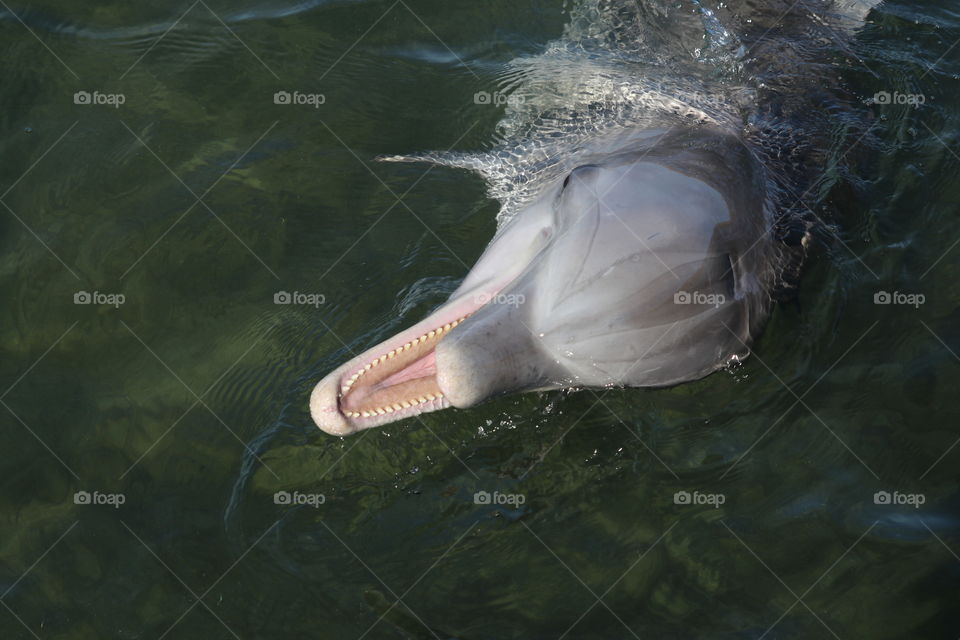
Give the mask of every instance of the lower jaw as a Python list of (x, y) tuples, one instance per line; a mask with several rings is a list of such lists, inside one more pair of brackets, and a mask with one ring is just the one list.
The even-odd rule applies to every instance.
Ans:
[(436, 346), (461, 322), (482, 305), (464, 302), (447, 305), (419, 323), (370, 349), (339, 368), (321, 381), (314, 390), (310, 401), (312, 417), (321, 429), (334, 435), (344, 435), (452, 406), (438, 385), (433, 356)]
[(405, 408), (388, 412), (384, 408), (379, 412), (367, 412), (367, 416), (359, 412), (353, 415), (343, 414), (345, 418), (351, 425), (351, 432), (379, 426), (428, 413), (448, 408), (452, 406), (445, 398), (435, 396), (434, 400), (430, 400)]
[[(450, 405), (437, 383), (434, 355), (434, 349), (439, 340), (435, 338), (432, 344), (422, 346), (414, 356), (413, 362), (406, 366), (394, 366), (389, 359), (368, 370), (360, 369), (363, 374), (345, 391), (345, 381), (349, 382), (350, 378), (341, 379), (338, 403), (340, 414), (360, 428), (377, 425), (449, 407)], [(364, 378), (379, 377), (379, 383), (367, 385)]]

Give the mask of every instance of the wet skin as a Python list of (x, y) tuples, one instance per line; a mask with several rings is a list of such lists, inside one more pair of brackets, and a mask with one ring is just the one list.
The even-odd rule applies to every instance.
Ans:
[(763, 210), (763, 179), (740, 143), (728, 136), (690, 133), (638, 144), (636, 149), (602, 155), (546, 186), (537, 199), (503, 225), (452, 297), (427, 318), (338, 367), (317, 384), (310, 398), (311, 415), (322, 430), (338, 436), (447, 407), (467, 408), (498, 394), (560, 388), (668, 386), (700, 378), (743, 356), (769, 309), (769, 288), (776, 274), (774, 245)]

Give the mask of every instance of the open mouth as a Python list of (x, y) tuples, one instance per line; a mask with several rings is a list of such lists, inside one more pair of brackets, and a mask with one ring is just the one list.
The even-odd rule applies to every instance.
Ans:
[(340, 411), (344, 417), (354, 420), (364, 420), (392, 414), (391, 420), (432, 410), (450, 407), (438, 385), (436, 374), (435, 349), (446, 334), (467, 318), (468, 314), (429, 330), (414, 338), (395, 345), (383, 344), (380, 354), (347, 372), (339, 381), (338, 403)]
[(481, 389), (475, 385), (477, 374), (484, 372), (472, 363), (478, 353), (489, 355), (486, 342), (497, 327), (485, 328), (483, 335), (474, 335), (473, 322), (472, 316), (484, 307), (502, 304), (501, 292), (516, 283), (552, 239), (553, 209), (543, 204), (532, 216), (513, 219), (500, 229), (451, 297), (426, 318), (349, 360), (326, 375), (314, 386), (309, 399), (310, 414), (317, 426), (331, 435), (343, 436), (417, 415), (450, 407), (467, 407), (479, 401)]
[(321, 429), (334, 435), (342, 435), (453, 406), (439, 386), (435, 352), (440, 342), (496, 294), (498, 287), (492, 292), (472, 291), (457, 298), (418, 323), (361, 354), (331, 373), (318, 383), (311, 394), (310, 409), (313, 419)]

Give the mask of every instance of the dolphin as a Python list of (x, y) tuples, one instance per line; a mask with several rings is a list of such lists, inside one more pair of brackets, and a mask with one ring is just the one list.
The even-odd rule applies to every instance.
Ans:
[(321, 380), (310, 395), (310, 411), (317, 425), (329, 434), (342, 435), (447, 407), (467, 408), (497, 394), (576, 387), (664, 387), (700, 378), (743, 357), (770, 308), (778, 244), (763, 216), (764, 188), (756, 162), (737, 138), (722, 132), (649, 131), (637, 133), (614, 153), (606, 151), (552, 182), (539, 197), (502, 227), (449, 300), (425, 319), (346, 362)]
[[(814, 166), (822, 161), (814, 153), (823, 143), (808, 131), (828, 131), (816, 106), (826, 94), (785, 85), (778, 93), (765, 86), (730, 101), (704, 89), (685, 93), (668, 81), (636, 80), (638, 66), (622, 62), (634, 54), (651, 57), (633, 44), (646, 31), (594, 39), (596, 10), (575, 14), (566, 37), (580, 34), (575, 47), (554, 47), (538, 59), (518, 61), (517, 66), (543, 98), (543, 104), (512, 103), (500, 129), (508, 134), (542, 130), (539, 139), (518, 141), (519, 152), (496, 155), (501, 171), (514, 171), (508, 186), (495, 193), (512, 211), (450, 299), (421, 321), (342, 364), (317, 383), (309, 398), (311, 417), (322, 431), (340, 436), (449, 407), (465, 409), (500, 394), (568, 388), (665, 387), (699, 379), (746, 357), (784, 284), (796, 277), (810, 238), (809, 222), (783, 215), (783, 165)], [(770, 85), (788, 62), (771, 34), (785, 13), (777, 10), (752, 22), (758, 51), (772, 51), (755, 76)], [(702, 28), (715, 36), (711, 55), (741, 70), (744, 46), (705, 9)], [(609, 63), (600, 55), (581, 56), (578, 49), (615, 47)], [(469, 159), (434, 161), (483, 171), (483, 164)], [(553, 98), (568, 89), (574, 106), (563, 112)], [(803, 37), (816, 23), (787, 23)], [(810, 87), (819, 81), (817, 67), (807, 64)], [(698, 68), (690, 67), (689, 86), (696, 86)], [(632, 1), (616, 4), (623, 11), (636, 10)], [(771, 106), (755, 106), (761, 94)]]

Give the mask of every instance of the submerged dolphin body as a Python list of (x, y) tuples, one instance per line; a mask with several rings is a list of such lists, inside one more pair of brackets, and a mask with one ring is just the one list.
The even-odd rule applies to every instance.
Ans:
[[(777, 238), (775, 187), (759, 146), (746, 139), (723, 109), (698, 111), (693, 124), (666, 99), (652, 106), (632, 96), (631, 111), (621, 111), (615, 126), (578, 132), (567, 153), (558, 153), (519, 202), (455, 293), (429, 317), (339, 366), (316, 385), (309, 400), (312, 417), (322, 430), (338, 436), (451, 406), (465, 408), (501, 393), (577, 387), (662, 387), (700, 378), (746, 355), (772, 304), (772, 293), (804, 243), (785, 244)], [(668, 110), (674, 119), (657, 115)]]

